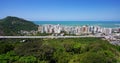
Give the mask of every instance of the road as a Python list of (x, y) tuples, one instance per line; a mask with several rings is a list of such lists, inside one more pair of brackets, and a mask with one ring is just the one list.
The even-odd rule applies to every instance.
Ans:
[(0, 38), (75, 38), (88, 37), (92, 37), (103, 38), (105, 36), (0, 36)]

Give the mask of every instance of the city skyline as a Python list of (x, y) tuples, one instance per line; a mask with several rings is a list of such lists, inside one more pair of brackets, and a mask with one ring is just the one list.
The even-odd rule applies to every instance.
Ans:
[(108, 20), (113, 21), (119, 21), (120, 19), (120, 0), (0, 0), (0, 5), (1, 3), (0, 10), (0, 18), (2, 18), (6, 16), (15, 16), (22, 17), (22, 18), (34, 21), (38, 20), (36, 21), (110, 21)]

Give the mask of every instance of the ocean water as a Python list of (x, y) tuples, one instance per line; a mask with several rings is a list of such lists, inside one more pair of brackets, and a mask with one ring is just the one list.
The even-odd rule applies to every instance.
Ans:
[(85, 25), (94, 26), (99, 26), (109, 28), (120, 28), (120, 21), (31, 21), (38, 25), (49, 24), (57, 24), (71, 26), (81, 26)]

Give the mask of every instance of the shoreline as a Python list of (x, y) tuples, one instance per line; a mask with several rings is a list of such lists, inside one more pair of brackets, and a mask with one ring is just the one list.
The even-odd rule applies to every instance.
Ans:
[(91, 26), (98, 26), (106, 28), (120, 28), (120, 22), (116, 21), (107, 21), (103, 22), (102, 20), (102, 22), (96, 21), (31, 21), (37, 25), (41, 25), (50, 24), (55, 25), (59, 24), (63, 26), (82, 26), (86, 25)]

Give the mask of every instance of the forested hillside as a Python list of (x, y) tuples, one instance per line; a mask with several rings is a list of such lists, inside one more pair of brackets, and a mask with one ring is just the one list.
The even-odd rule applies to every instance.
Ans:
[(73, 38), (69, 39), (0, 39), (0, 63), (120, 63), (120, 46), (115, 46), (110, 44), (108, 41), (99, 39), (100, 38)]
[(37, 30), (37, 28), (38, 26), (31, 22), (23, 19), (21, 18), (9, 16), (0, 20), (0, 35), (20, 35), (20, 33), (19, 33), (21, 30), (26, 31)]

